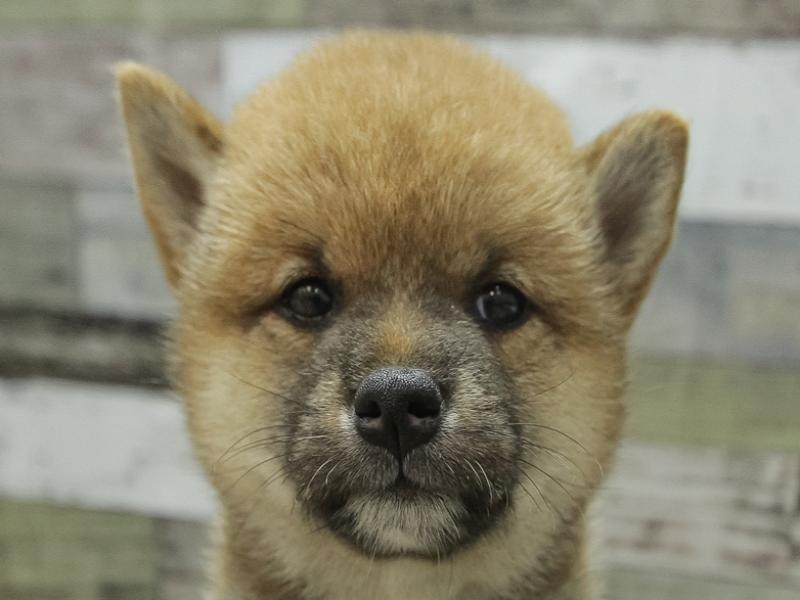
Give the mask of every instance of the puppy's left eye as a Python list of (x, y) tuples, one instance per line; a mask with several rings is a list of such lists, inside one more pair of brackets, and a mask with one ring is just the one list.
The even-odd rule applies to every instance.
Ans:
[(528, 303), (524, 295), (516, 287), (503, 283), (493, 283), (481, 289), (475, 300), (475, 311), (478, 318), (486, 326), (497, 329), (507, 329), (522, 325), (528, 312)]
[(333, 296), (328, 285), (324, 280), (317, 278), (307, 278), (296, 283), (285, 292), (282, 301), (283, 309), (293, 320), (302, 322), (317, 321), (326, 316), (331, 310), (333, 306)]

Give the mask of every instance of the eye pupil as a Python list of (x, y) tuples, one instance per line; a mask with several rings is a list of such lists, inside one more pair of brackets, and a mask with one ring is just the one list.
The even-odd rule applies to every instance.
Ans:
[(526, 312), (527, 301), (520, 291), (509, 285), (501, 283), (494, 283), (483, 289), (476, 298), (476, 310), (479, 319), (489, 326), (495, 328), (509, 328), (521, 324)]
[(308, 320), (319, 319), (326, 315), (331, 310), (333, 303), (332, 296), (327, 286), (323, 281), (316, 279), (307, 279), (299, 282), (289, 289), (285, 297), (284, 304), (292, 317), (302, 320)]

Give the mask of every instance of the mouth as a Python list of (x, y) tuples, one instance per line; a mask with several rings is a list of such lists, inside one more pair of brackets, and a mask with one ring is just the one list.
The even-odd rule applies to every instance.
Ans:
[(397, 477), (391, 484), (386, 487), (384, 491), (388, 494), (393, 495), (401, 499), (404, 498), (412, 500), (421, 493), (425, 491), (420, 485), (407, 478), (401, 468)]
[(309, 506), (312, 513), (336, 536), (373, 558), (396, 558), (400, 556), (434, 559), (443, 558), (468, 545), (492, 528), (510, 507), (510, 495), (496, 490), (490, 495), (485, 490), (455, 491), (425, 486), (411, 480), (400, 469), (397, 477), (381, 489), (366, 491), (341, 491), (328, 495), (323, 502), (312, 502)]

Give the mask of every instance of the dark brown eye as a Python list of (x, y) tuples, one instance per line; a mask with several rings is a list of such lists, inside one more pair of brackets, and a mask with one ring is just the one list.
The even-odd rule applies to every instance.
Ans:
[(475, 311), (478, 318), (484, 325), (496, 329), (508, 329), (521, 325), (527, 315), (528, 303), (524, 295), (517, 289), (510, 285), (502, 283), (492, 283), (481, 290), (475, 300)]
[(318, 321), (325, 317), (331, 310), (333, 306), (333, 296), (326, 282), (318, 278), (307, 278), (299, 281), (289, 288), (284, 294), (282, 302), (283, 308), (290, 317), (298, 321), (305, 322)]

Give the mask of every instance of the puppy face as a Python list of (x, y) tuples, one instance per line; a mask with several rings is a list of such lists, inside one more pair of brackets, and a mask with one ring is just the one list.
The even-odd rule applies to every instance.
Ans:
[(667, 112), (632, 117), (585, 148), (574, 151), (561, 114), (539, 93), (500, 66), (444, 37), (357, 33), (327, 44), (304, 58), (242, 105), (224, 128), (165, 77), (133, 65), (120, 68), (121, 93), (140, 195), (182, 310), (175, 328), (176, 380), (184, 394), (194, 442), (232, 522), (268, 536), (277, 519), (324, 530), (368, 555), (439, 557), (506, 531), (515, 513), (556, 535), (579, 518), (613, 451), (621, 425), (625, 335), (670, 238), (685, 156), (686, 126)]

